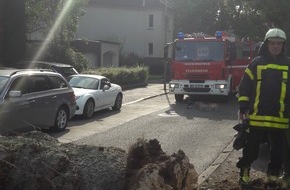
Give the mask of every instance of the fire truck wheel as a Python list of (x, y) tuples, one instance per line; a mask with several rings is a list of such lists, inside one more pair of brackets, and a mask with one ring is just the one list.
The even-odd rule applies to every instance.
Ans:
[(176, 102), (182, 102), (184, 98), (184, 95), (182, 94), (176, 94), (175, 97)]

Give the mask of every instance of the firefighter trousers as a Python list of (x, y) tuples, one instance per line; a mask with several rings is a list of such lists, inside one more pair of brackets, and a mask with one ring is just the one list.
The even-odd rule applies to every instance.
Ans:
[(242, 158), (238, 161), (237, 166), (239, 168), (250, 168), (252, 163), (258, 158), (260, 144), (265, 140), (263, 139), (267, 138), (267, 143), (269, 143), (270, 150), (269, 155), (270, 157), (268, 165), (267, 174), (270, 175), (279, 176), (281, 171), (283, 160), (283, 147), (285, 138), (285, 134), (283, 130), (276, 130), (262, 129), (255, 127), (250, 127), (250, 130), (248, 136), (247, 143), (244, 148), (243, 150), (243, 154)]

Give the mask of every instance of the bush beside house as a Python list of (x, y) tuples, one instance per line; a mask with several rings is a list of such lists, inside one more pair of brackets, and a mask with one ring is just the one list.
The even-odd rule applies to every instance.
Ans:
[(118, 67), (113, 67), (107, 68), (103, 67), (93, 70), (86, 70), (81, 73), (86, 74), (94, 74), (106, 76), (113, 83), (119, 84), (123, 88), (129, 88), (130, 86), (141, 85), (147, 85), (147, 81), (149, 77), (149, 68), (144, 66), (137, 66), (133, 67), (122, 67), (116, 68)]

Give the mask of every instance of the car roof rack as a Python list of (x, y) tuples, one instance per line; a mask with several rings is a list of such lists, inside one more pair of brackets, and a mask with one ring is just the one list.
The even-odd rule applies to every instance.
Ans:
[(25, 71), (36, 71), (45, 72), (46, 71), (56, 73), (54, 70), (50, 69), (19, 69), (17, 70), (16, 70), (10, 74), (10, 76), (15, 75), (17, 73)]

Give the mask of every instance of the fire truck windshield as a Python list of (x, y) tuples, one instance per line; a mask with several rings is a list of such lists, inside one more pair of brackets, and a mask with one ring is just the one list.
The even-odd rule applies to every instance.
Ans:
[(179, 41), (175, 43), (175, 60), (178, 61), (220, 61), (224, 60), (224, 47), (225, 43), (220, 41), (210, 41), (212, 42), (206, 41)]

